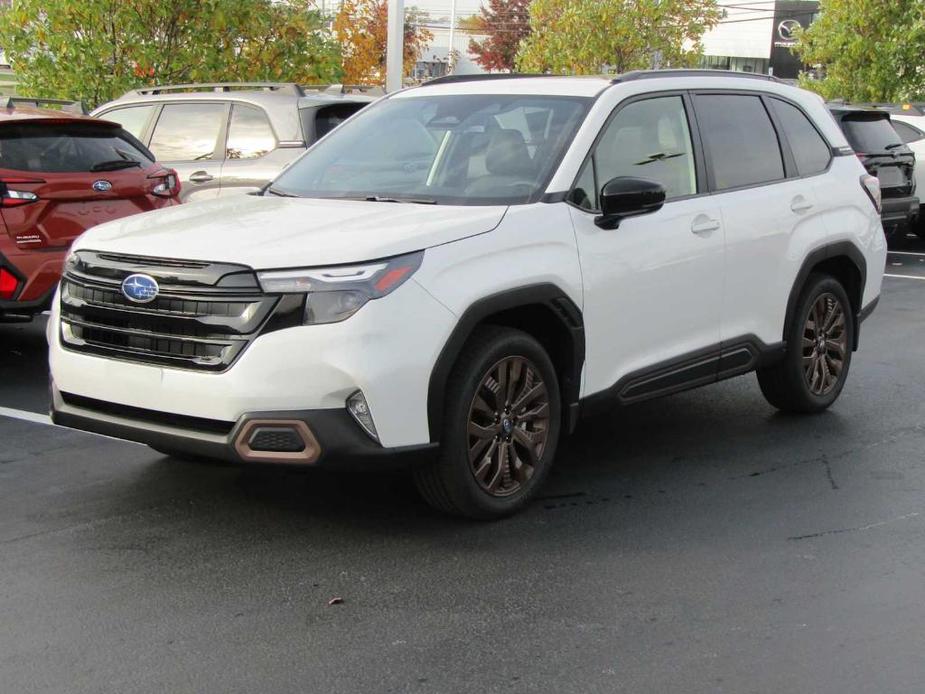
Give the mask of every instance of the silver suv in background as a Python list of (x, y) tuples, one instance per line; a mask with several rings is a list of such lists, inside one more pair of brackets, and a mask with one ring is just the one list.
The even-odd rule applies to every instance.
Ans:
[(257, 191), (277, 176), (285, 166), (331, 129), (375, 99), (372, 94), (348, 93), (342, 86), (314, 89), (291, 83), (219, 83), (170, 85), (133, 90), (93, 111), (92, 115), (116, 122), (150, 148), (160, 162), (178, 172), (181, 182), (181, 201), (203, 200), (229, 194)]

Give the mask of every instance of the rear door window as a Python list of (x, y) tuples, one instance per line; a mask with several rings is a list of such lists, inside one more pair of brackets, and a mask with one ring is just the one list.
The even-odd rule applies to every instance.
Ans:
[(245, 104), (233, 104), (225, 153), (226, 159), (250, 159), (260, 157), (274, 149), (277, 143), (275, 136), (265, 113), (259, 108)]
[(141, 140), (148, 121), (157, 107), (158, 106), (153, 104), (114, 109), (98, 116), (103, 119), (118, 123), (124, 129), (135, 137)]
[(205, 161), (215, 159), (216, 146), (227, 116), (228, 105), (224, 103), (177, 103), (164, 105), (151, 139), (150, 148), (159, 161)]
[(820, 173), (827, 169), (832, 157), (831, 149), (816, 129), (802, 111), (793, 105), (778, 99), (771, 99), (774, 111), (789, 143), (799, 174), (805, 176)]
[(759, 96), (732, 94), (701, 94), (696, 97), (695, 103), (698, 120), (708, 151), (713, 174), (714, 186), (717, 190), (723, 190), (778, 181), (785, 177), (783, 160), (778, 138), (771, 120)]
[(851, 114), (844, 116), (841, 120), (842, 129), (851, 145), (857, 153), (884, 153), (896, 148), (902, 144), (900, 137), (885, 114), (859, 112), (858, 114)]
[(153, 163), (149, 153), (130, 135), (122, 129), (98, 124), (91, 121), (84, 122), (78, 121), (73, 123), (15, 122), (0, 126), (0, 168), (39, 173), (97, 172), (134, 168), (146, 168)]

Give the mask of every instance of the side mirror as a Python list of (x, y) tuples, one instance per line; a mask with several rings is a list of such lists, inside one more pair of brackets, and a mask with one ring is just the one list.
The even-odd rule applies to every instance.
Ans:
[(596, 225), (604, 229), (616, 229), (624, 218), (651, 213), (660, 209), (665, 203), (666, 191), (663, 185), (650, 179), (623, 176), (611, 179), (602, 188), (600, 198), (602, 214), (596, 217), (594, 221)]

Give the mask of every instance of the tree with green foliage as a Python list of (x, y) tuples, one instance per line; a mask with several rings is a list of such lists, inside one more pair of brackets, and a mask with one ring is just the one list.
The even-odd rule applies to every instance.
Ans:
[(686, 67), (695, 65), (702, 51), (701, 38), (705, 32), (719, 22), (721, 13), (715, 0), (534, 0), (530, 7), (530, 34), (521, 44), (517, 60), (521, 71), (581, 74), (608, 72), (622, 73), (629, 70), (653, 67)]
[(338, 81), (341, 73), (340, 50), (312, 0), (123, 0), (18, 0), (0, 13), (0, 44), (19, 79), (19, 92), (31, 96), (81, 99), (92, 106), (111, 99), (134, 87), (169, 83), (254, 80), (308, 82)]
[(925, 3), (920, 0), (821, 0), (819, 16), (808, 28), (799, 33), (795, 51), (804, 63), (820, 67), (824, 78), (810, 81), (804, 74), (801, 83), (828, 98), (843, 98), (854, 101), (896, 101), (908, 99), (925, 98)]

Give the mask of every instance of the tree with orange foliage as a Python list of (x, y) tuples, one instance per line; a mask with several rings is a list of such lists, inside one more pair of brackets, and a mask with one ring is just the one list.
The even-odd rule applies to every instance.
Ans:
[[(343, 80), (345, 84), (380, 84), (384, 82), (386, 57), (388, 0), (344, 0), (333, 24), (335, 35), (342, 48), (344, 73)], [(405, 11), (404, 37), (403, 75), (410, 75), (417, 61), (434, 36), (423, 24), (428, 15), (415, 7), (411, 7)]]

